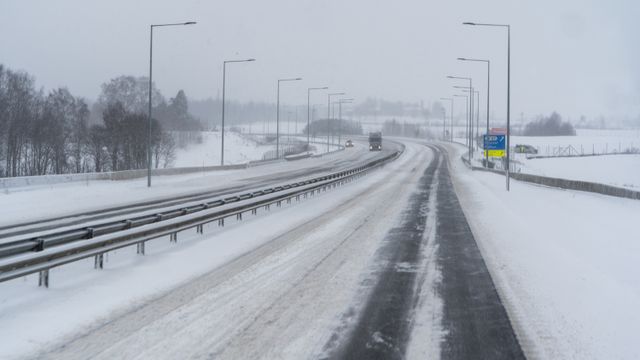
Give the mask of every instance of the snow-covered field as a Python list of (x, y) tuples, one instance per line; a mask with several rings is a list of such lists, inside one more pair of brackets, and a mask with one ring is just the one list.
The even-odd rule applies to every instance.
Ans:
[[(634, 189), (640, 188), (640, 154), (632, 154), (618, 155), (618, 153), (631, 149), (640, 149), (640, 130), (597, 130), (579, 129), (576, 136), (525, 137), (521, 136), (513, 136), (511, 142), (512, 146), (523, 144), (534, 146), (539, 150), (539, 155), (550, 156), (559, 154), (574, 155), (575, 157), (544, 158), (530, 159), (524, 154), (512, 153), (512, 171), (552, 177), (593, 182)], [(476, 165), (480, 166), (480, 161), (483, 155), (481, 149), (474, 154)], [(605, 154), (607, 155), (580, 157), (575, 155)], [(457, 142), (465, 143), (465, 138), (455, 138)]]
[[(511, 147), (520, 144), (532, 145), (538, 149), (539, 155), (550, 156), (559, 153), (571, 151), (571, 155), (582, 154), (591, 154), (614, 153), (623, 152), (627, 149), (632, 148), (640, 148), (640, 129), (604, 129), (600, 130), (592, 129), (576, 129), (576, 136), (517, 136), (513, 135), (511, 138)], [(465, 127), (454, 126), (455, 141), (465, 143)], [(481, 126), (480, 131), (480, 135), (484, 134), (485, 128)]]
[[(218, 130), (217, 132), (202, 132), (202, 142), (198, 144), (191, 144), (184, 148), (177, 149), (175, 159), (171, 167), (200, 167), (220, 165), (221, 151), (221, 134)], [(260, 139), (247, 135), (241, 135), (235, 132), (225, 131), (225, 165), (246, 163), (250, 161), (262, 160), (264, 154), (270, 151), (275, 152), (276, 143), (264, 144), (258, 141)], [(284, 148), (297, 141), (306, 141), (306, 136), (294, 136), (293, 129), (291, 136), (287, 136), (286, 131), (281, 133), (280, 146)], [(313, 142), (325, 143), (326, 137), (324, 138), (311, 138), (312, 144), (314, 148), (313, 152), (318, 154), (327, 152), (326, 146), (320, 145), (314, 145)], [(332, 144), (329, 150), (332, 151), (338, 148)], [(336, 137), (333, 141), (338, 141)]]
[[(202, 132), (202, 143), (189, 145), (185, 148), (181, 149), (177, 149), (173, 167), (178, 167), (209, 166), (220, 165), (221, 151), (221, 132)], [(253, 141), (234, 132), (225, 131), (225, 164), (236, 164), (245, 163), (252, 160), (260, 160), (265, 152), (274, 149), (274, 146), (268, 145), (260, 145)]]
[(594, 182), (633, 189), (640, 190), (640, 154), (634, 154), (632, 155), (614, 155), (568, 158), (521, 159), (521, 163), (520, 172), (552, 177)]
[(640, 355), (637, 340), (640, 329), (640, 283), (637, 278), (640, 256), (637, 223), (640, 212), (640, 201), (579, 192), (553, 189), (512, 181), (510, 193), (505, 191), (504, 176), (468, 170), (459, 159), (463, 146), (449, 145), (450, 157), (457, 192), (481, 250), (522, 344), (528, 354), (540, 359), (639, 359)]
[[(527, 159), (524, 154), (513, 154), (516, 161), (516, 171), (546, 176), (594, 182), (629, 188), (640, 188), (640, 154), (628, 155), (610, 155), (585, 157)], [(537, 147), (540, 155), (551, 155), (566, 152), (572, 155), (583, 154), (613, 154), (623, 152), (629, 149), (640, 149), (640, 132), (636, 130), (595, 130), (579, 129), (576, 136), (542, 137), (528, 137), (514, 136), (511, 144), (527, 144)]]
[(563, 152), (567, 152), (571, 151), (571, 155), (582, 154), (602, 154), (623, 152), (630, 148), (640, 148), (640, 130), (603, 130), (577, 129), (577, 136), (551, 136), (547, 137), (535, 136), (512, 136), (511, 145), (524, 144), (532, 145), (538, 149), (539, 155), (550, 156)]

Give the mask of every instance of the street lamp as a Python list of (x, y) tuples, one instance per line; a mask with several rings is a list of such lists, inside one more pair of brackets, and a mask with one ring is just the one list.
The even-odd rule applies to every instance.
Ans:
[(280, 79), (278, 80), (277, 93), (277, 113), (276, 134), (276, 158), (278, 159), (280, 158), (279, 145), (279, 106), (280, 100), (279, 102), (280, 94), (280, 82), (297, 81), (302, 80), (302, 78), (298, 77), (300, 78), (292, 78)]
[[(475, 136), (474, 138), (473, 131), (473, 120), (471, 126), (471, 130), (472, 138), (476, 139), (475, 146), (476, 150), (478, 150), (478, 143), (477, 138), (479, 134), (479, 106), (476, 106), (475, 109), (476, 114), (475, 117), (475, 121), (476, 127)], [(479, 101), (480, 95), (479, 91), (475, 90), (473, 92), (477, 100), (478, 105), (480, 101), (480, 99)], [(464, 92), (469, 92), (469, 90), (465, 88)], [(472, 110), (472, 120), (473, 118), (473, 108)]]
[[(472, 78), (466, 77), (451, 76), (447, 76), (447, 78), (451, 79), (468, 80), (469, 82), (469, 86), (468, 88), (473, 91)], [(470, 137), (469, 140), (468, 144), (469, 150), (469, 156), (470, 160), (473, 156), (472, 145), (472, 140)], [(469, 99), (469, 106), (471, 110), (470, 109), (472, 115), (473, 112), (473, 105), (474, 107), (473, 101), (473, 97), (472, 95)]]
[(356, 99), (352, 98), (341, 98), (343, 99), (339, 99), (338, 103), (339, 107), (339, 113), (338, 118), (339, 122), (338, 139), (338, 144), (341, 144), (342, 123), (341, 111), (343, 102), (344, 103), (351, 103)]
[[(465, 98), (466, 113), (467, 121), (467, 125), (466, 123), (467, 129), (467, 134), (468, 136), (468, 131), (469, 113), (469, 96), (465, 95), (460, 95), (456, 94), (452, 96), (455, 97), (461, 97)], [(468, 147), (468, 144), (467, 145)]]
[(149, 96), (148, 111), (148, 146), (147, 151), (148, 179), (148, 187), (152, 186), (151, 185), (151, 181), (152, 157), (151, 153), (152, 123), (152, 67), (153, 45), (153, 31), (154, 27), (178, 26), (189, 25), (193, 25), (197, 23), (193, 21), (178, 23), (154, 24), (150, 25), (150, 50), (149, 73), (149, 91), (148, 98)]
[(507, 105), (506, 148), (506, 164), (505, 168), (506, 180), (506, 190), (509, 191), (510, 181), (510, 24), (494, 24), (484, 23), (464, 22), (463, 25), (480, 26), (501, 27), (507, 29)]
[[(489, 132), (490, 102), (490, 60), (483, 59), (465, 58), (457, 58), (461, 61), (478, 62), (485, 62), (487, 65), (487, 92), (486, 113), (486, 133), (488, 136)], [(485, 154), (485, 167), (488, 166), (488, 152), (484, 150)]]
[(224, 166), (224, 140), (225, 118), (225, 101), (226, 79), (226, 64), (229, 63), (252, 62), (256, 59), (250, 58), (251, 59), (235, 60), (231, 60), (223, 61), (223, 76), (222, 109), (221, 135), (221, 166)]
[[(452, 98), (440, 98), (440, 100), (447, 101), (451, 102), (450, 103), (450, 110), (451, 108), (450, 115), (450, 121), (451, 141), (453, 141), (453, 113), (454, 99)], [(446, 124), (443, 124), (444, 131), (446, 134)], [(447, 141), (446, 140), (446, 136), (447, 135), (443, 136), (443, 140)], [(442, 120), (445, 121), (447, 120)]]
[(331, 98), (332, 96), (336, 96), (345, 95), (345, 93), (344, 92), (340, 92), (338, 93), (329, 93), (328, 96), (328, 100), (327, 107), (328, 107), (327, 111), (328, 116), (327, 117), (327, 152), (330, 152), (330, 128), (331, 108)]
[[(467, 139), (467, 146), (468, 146), (471, 151), (473, 147), (473, 140), (472, 142), (473, 134), (473, 128), (474, 108), (471, 104), (469, 114), (470, 118), (468, 120), (466, 129)], [(462, 89), (463, 92), (469, 92), (473, 89), (467, 86), (452, 86), (457, 89)], [(472, 95), (470, 98), (470, 102), (472, 102), (474, 98)]]
[(325, 90), (329, 88), (325, 86), (326, 87), (318, 87), (308, 88), (308, 99), (307, 124), (307, 151), (309, 151), (310, 143), (310, 95), (312, 91), (319, 90)]
[[(316, 107), (322, 107), (326, 105), (323, 103), (316, 103), (318, 104), (313, 104), (311, 107), (311, 120), (314, 121), (317, 119), (317, 116), (316, 116), (319, 111), (316, 110)], [(316, 137), (314, 131), (314, 142)]]

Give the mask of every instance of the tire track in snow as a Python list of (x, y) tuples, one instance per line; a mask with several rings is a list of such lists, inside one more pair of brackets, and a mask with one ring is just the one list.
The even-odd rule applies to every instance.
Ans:
[[(389, 232), (385, 241), (386, 245), (380, 249), (377, 255), (378, 268), (374, 270), (374, 285), (362, 284), (364, 288), (371, 287), (369, 297), (363, 309), (354, 316), (352, 308), (345, 316), (358, 318), (351, 330), (338, 329), (326, 347), (335, 349), (329, 357), (345, 359), (405, 359), (408, 344), (432, 339), (411, 338), (416, 311), (421, 311), (420, 307), (433, 311), (433, 304), (426, 304), (418, 298), (422, 286), (434, 287), (442, 314), (434, 318), (439, 324), (431, 324), (436, 334), (441, 333), (439, 356), (444, 359), (521, 359), (525, 358), (504, 308), (461, 208), (450, 178), (446, 157), (441, 162), (441, 148), (434, 146), (427, 146), (434, 152), (434, 159), (425, 172), (418, 192), (412, 196), (410, 203), (405, 211), (403, 224)], [(419, 256), (428, 241), (434, 241), (432, 259), (427, 259), (426, 263), (435, 261), (438, 274), (433, 274), (431, 284), (421, 284), (425, 277), (417, 273), (431, 267), (420, 268), (420, 264), (426, 261)], [(428, 216), (436, 216), (435, 240), (424, 236)], [(435, 197), (435, 209), (427, 208), (429, 199)]]
[(525, 359), (524, 355), (501, 300), (460, 205), (451, 180), (447, 162), (443, 161), (438, 180), (437, 207), (438, 218), (436, 232), (437, 260), (442, 276), (438, 289), (443, 301), (443, 314), (442, 318), (445, 335), (441, 345), (441, 358), (446, 359)]
[(429, 199), (432, 194), (432, 187), (440, 161), (440, 154), (436, 152), (433, 159), (421, 177), (418, 189), (410, 198), (409, 205), (404, 212), (402, 223), (397, 227), (390, 230), (377, 254), (377, 282), (374, 286), (354, 328), (350, 333), (348, 341), (340, 347), (331, 357), (350, 359), (390, 359), (403, 358), (411, 333), (412, 311), (416, 303), (414, 295), (419, 268), (423, 260), (421, 256), (425, 240), (424, 236), (427, 220)]

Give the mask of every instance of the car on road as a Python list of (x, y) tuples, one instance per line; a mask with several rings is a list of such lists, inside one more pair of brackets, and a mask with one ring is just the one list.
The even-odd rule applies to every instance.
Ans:
[(515, 146), (515, 151), (516, 153), (533, 154), (537, 154), (538, 152), (538, 150), (534, 147), (530, 145), (520, 144), (516, 145)]
[(345, 144), (345, 147), (353, 147), (354, 145), (351, 139), (348, 139)]

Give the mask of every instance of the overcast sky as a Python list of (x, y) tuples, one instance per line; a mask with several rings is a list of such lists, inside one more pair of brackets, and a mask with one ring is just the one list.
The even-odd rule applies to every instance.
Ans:
[[(461, 26), (462, 21), (508, 23), (512, 25), (512, 116), (531, 116), (556, 110), (566, 116), (638, 117), (640, 113), (640, 21), (640, 3), (636, 0), (475, 0), (461, 1), (393, 0), (342, 0), (164, 1), (0, 0), (0, 63), (31, 73), (45, 89), (66, 85), (74, 94), (94, 99), (98, 96), (101, 83), (122, 74), (148, 76), (149, 24), (197, 20), (198, 25), (155, 29), (154, 35), (154, 81), (168, 99), (183, 88), (191, 99), (215, 97), (221, 90), (223, 59), (256, 57), (256, 63), (230, 64), (227, 74), (229, 99), (275, 102), (277, 78), (301, 76), (305, 81), (283, 84), (282, 102), (306, 104), (306, 87), (325, 85), (336, 91), (344, 91), (358, 100), (373, 96), (394, 100), (431, 102), (454, 93), (454, 82), (445, 78), (447, 74), (474, 77), (484, 100), (486, 85), (486, 67), (480, 63), (460, 63), (456, 57), (488, 58), (492, 61), (492, 110), (497, 117), (504, 117), (506, 92), (506, 32), (500, 28)], [(327, 98), (318, 94), (313, 102), (322, 103)]]

